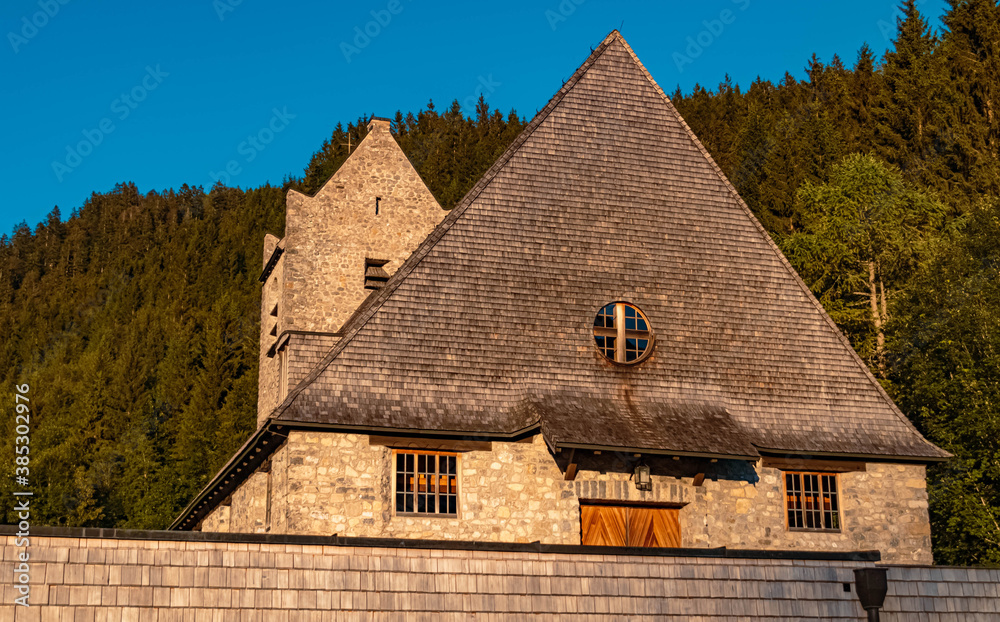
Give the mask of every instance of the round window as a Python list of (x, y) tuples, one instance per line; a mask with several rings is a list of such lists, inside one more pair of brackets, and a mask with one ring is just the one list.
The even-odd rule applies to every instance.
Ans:
[(647, 318), (637, 307), (625, 302), (615, 302), (604, 306), (597, 314), (594, 321), (594, 338), (599, 351), (608, 359), (616, 363), (633, 364), (642, 360), (651, 350), (654, 337)]

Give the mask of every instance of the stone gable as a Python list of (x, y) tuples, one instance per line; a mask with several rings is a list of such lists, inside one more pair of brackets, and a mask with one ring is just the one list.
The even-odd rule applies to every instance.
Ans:
[(257, 423), (261, 424), (291, 388), (307, 374), (337, 342), (337, 331), (372, 291), (365, 288), (365, 265), (368, 258), (384, 261), (381, 268), (390, 276), (446, 215), (393, 138), (389, 121), (375, 118), (369, 125), (369, 133), (327, 183), (312, 198), (290, 189), (286, 199), (286, 232), (282, 241), (269, 234), (265, 240), (263, 258), (265, 271), (274, 259), (262, 288), (260, 376)]
[(384, 269), (391, 275), (440, 221), (446, 215), (393, 138), (388, 120), (372, 120), (368, 134), (342, 166), (313, 198), (292, 190), (288, 192), (286, 220), (286, 272), (283, 296), (286, 308), (278, 330), (336, 332), (370, 292), (364, 289), (364, 267), (366, 258), (389, 260)]

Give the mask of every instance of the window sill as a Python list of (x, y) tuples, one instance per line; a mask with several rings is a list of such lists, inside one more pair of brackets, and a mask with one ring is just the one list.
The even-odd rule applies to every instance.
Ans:
[(786, 529), (790, 532), (805, 533), (820, 533), (837, 534), (842, 533), (842, 529), (821, 529), (799, 528), (790, 528), (790, 527)]
[(436, 518), (457, 519), (459, 515), (455, 514), (429, 513), (409, 512), (395, 512), (394, 516), (398, 517), (413, 518)]

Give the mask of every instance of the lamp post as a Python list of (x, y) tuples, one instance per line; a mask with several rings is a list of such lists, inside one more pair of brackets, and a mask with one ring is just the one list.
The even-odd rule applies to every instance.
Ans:
[(854, 569), (856, 590), (859, 599), (867, 614), (869, 622), (879, 622), (879, 609), (883, 606), (885, 597), (887, 593), (887, 568), (873, 568)]

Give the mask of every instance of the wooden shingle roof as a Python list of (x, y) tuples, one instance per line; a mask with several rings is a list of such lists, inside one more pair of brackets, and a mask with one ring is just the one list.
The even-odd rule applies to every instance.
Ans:
[[(552, 446), (614, 446), (740, 457), (757, 455), (755, 450), (939, 460), (948, 455), (922, 438), (877, 383), (617, 31), (611, 33), (541, 111), (505, 153), (380, 291), (371, 296), (344, 327), (342, 340), (270, 416), (276, 422), (454, 433), (508, 434), (538, 426)], [(598, 309), (613, 301), (628, 301), (643, 310), (656, 334), (655, 352), (638, 366), (620, 366), (606, 361), (594, 346), (593, 321)]]

